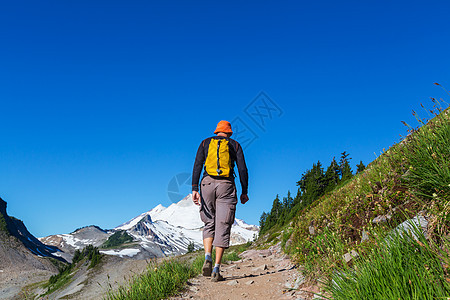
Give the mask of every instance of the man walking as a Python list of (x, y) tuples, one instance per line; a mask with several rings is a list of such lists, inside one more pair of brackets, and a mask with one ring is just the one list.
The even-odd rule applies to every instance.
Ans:
[[(248, 174), (243, 152), (242, 148), (238, 142), (230, 138), (233, 132), (230, 123), (226, 121), (220, 121), (217, 126), (214, 132), (215, 136), (206, 139), (202, 141), (198, 149), (194, 163), (192, 179), (192, 193), (193, 201), (196, 205), (200, 205), (200, 215), (201, 219), (205, 224), (203, 232), (203, 241), (205, 252), (205, 261), (203, 267), (203, 276), (212, 276), (212, 281), (216, 282), (224, 279), (220, 274), (220, 266), (224, 250), (229, 247), (231, 226), (234, 223), (237, 200), (236, 189), (234, 181), (234, 167), (236, 162), (242, 189), (240, 200), (243, 205), (249, 200), (248, 195)], [(212, 248), (214, 245), (216, 249), (216, 256), (214, 270), (212, 267)], [(199, 181), (202, 169), (204, 170), (199, 193)]]

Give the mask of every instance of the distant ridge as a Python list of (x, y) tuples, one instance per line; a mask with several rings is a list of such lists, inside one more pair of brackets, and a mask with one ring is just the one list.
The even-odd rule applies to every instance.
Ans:
[[(110, 230), (105, 230), (93, 225), (80, 228), (69, 234), (59, 234), (46, 237), (40, 239), (43, 243), (57, 247), (64, 252), (54, 253), (69, 259), (76, 249), (80, 249), (90, 244), (101, 248), (108, 239), (116, 239), (117, 235), (113, 236), (114, 232), (123, 231), (133, 239), (114, 248), (102, 249), (103, 254), (142, 259), (182, 254), (186, 253), (189, 244), (194, 243), (195, 248), (202, 248), (202, 230), (204, 225), (199, 216), (199, 207), (192, 202), (192, 195), (188, 195), (183, 199), (166, 207), (160, 204), (148, 211)], [(240, 244), (254, 239), (258, 233), (259, 227), (254, 225), (250, 225), (237, 218), (232, 226), (231, 239), (231, 244)], [(106, 245), (117, 245), (117, 240), (109, 241)]]

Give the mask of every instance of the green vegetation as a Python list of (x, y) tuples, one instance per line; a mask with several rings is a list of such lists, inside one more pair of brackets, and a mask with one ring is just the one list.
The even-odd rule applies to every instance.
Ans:
[(184, 286), (187, 280), (199, 274), (202, 267), (204, 258), (203, 255), (197, 255), (194, 260), (190, 262), (177, 259), (170, 259), (158, 264), (154, 261), (149, 264), (147, 272), (141, 275), (134, 277), (132, 281), (128, 284), (120, 287), (115, 291), (109, 290), (105, 299), (112, 299), (116, 300), (121, 299), (164, 299), (173, 294), (182, 287)]
[[(281, 240), (286, 250), (303, 267), (302, 272), (309, 281), (327, 282), (328, 292), (336, 299), (430, 299), (441, 296), (450, 296), (448, 263), (444, 262), (448, 257), (449, 245), (445, 238), (450, 232), (450, 109), (442, 110), (439, 103), (433, 99), (432, 121), (421, 119), (414, 113), (422, 127), (414, 129), (410, 127), (408, 136), (401, 142), (393, 146), (366, 167), (361, 162), (357, 167), (357, 174), (346, 179), (343, 175), (346, 153), (342, 154), (339, 165), (333, 160), (324, 175), (320, 161), (304, 174), (298, 184), (299, 190), (287, 215), (284, 203), (277, 197), (270, 213), (264, 213), (261, 218), (263, 229), (259, 237), (267, 242)], [(419, 239), (420, 243), (410, 239), (396, 238), (388, 245), (383, 243), (381, 238), (405, 221), (419, 214), (426, 215), (428, 220), (428, 240)], [(352, 251), (360, 255), (348, 261), (342, 257)], [(419, 284), (418, 279), (423, 277), (425, 282)], [(373, 222), (378, 217), (383, 221)]]
[(187, 253), (190, 253), (194, 251), (195, 247), (194, 243), (192, 242), (190, 242), (187, 249)]
[[(204, 259), (204, 254), (202, 250), (198, 250), (196, 255), (190, 254), (185, 256), (163, 261), (164, 262), (158, 264), (156, 261), (152, 261), (149, 265), (146, 273), (134, 277), (128, 284), (121, 286), (116, 290), (109, 290), (106, 299), (111, 300), (134, 299), (165, 299), (178, 291), (185, 286), (187, 280), (200, 274)], [(226, 250), (223, 256), (222, 262), (241, 260), (237, 254), (251, 247), (251, 242), (241, 245), (232, 246)], [(215, 251), (213, 251), (213, 261), (215, 258)]]
[(72, 276), (73, 264), (68, 264), (63, 267), (59, 270), (59, 274), (51, 276), (49, 280), (43, 287), (47, 289), (46, 293), (41, 296), (45, 296), (50, 294), (57, 290), (68, 283), (71, 280)]
[(357, 260), (352, 268), (345, 267), (334, 274), (331, 281), (327, 285), (328, 292), (333, 295), (333, 299), (338, 300), (381, 299), (446, 299), (450, 294), (450, 285), (448, 281), (448, 275), (442, 263), (448, 264), (449, 260), (448, 253), (444, 252), (435, 244), (425, 238), (421, 230), (414, 228), (413, 233), (407, 232), (397, 232), (387, 237), (377, 236), (376, 241), (378, 246), (370, 251), (364, 259)]
[(45, 296), (50, 294), (57, 290), (71, 281), (73, 274), (76, 269), (77, 265), (81, 262), (85, 262), (89, 263), (88, 270), (94, 267), (101, 262), (102, 255), (97, 248), (91, 245), (87, 245), (82, 251), (76, 250), (71, 264), (64, 264), (59, 267), (59, 274), (51, 276), (49, 280), (43, 287), (47, 289), (46, 293), (41, 296)]
[(233, 261), (237, 261), (241, 259), (238, 255), (238, 252), (234, 251), (230, 251), (232, 252), (228, 252), (224, 253), (224, 255), (222, 259), (223, 262)]
[(103, 248), (113, 248), (133, 241), (133, 238), (125, 231), (121, 231), (116, 232), (108, 238), (108, 240), (100, 247)]

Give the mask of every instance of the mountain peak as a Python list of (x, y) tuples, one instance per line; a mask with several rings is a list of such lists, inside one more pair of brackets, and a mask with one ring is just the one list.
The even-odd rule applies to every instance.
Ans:
[(190, 194), (178, 202), (172, 204), (168, 207), (158, 212), (151, 213), (152, 221), (165, 221), (177, 227), (182, 227), (188, 229), (196, 229), (200, 228), (204, 226), (203, 222), (200, 220), (199, 211), (199, 206), (195, 205), (192, 200), (192, 195)]

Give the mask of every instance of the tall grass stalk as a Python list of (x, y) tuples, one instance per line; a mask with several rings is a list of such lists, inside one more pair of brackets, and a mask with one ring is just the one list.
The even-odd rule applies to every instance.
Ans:
[(437, 197), (439, 195), (450, 195), (450, 131), (449, 110), (442, 112), (429, 122), (428, 126), (424, 126), (413, 133), (410, 137), (405, 140), (405, 146), (399, 149), (400, 153), (408, 160), (410, 167), (407, 177), (408, 183), (417, 194), (424, 197), (429, 198)]

